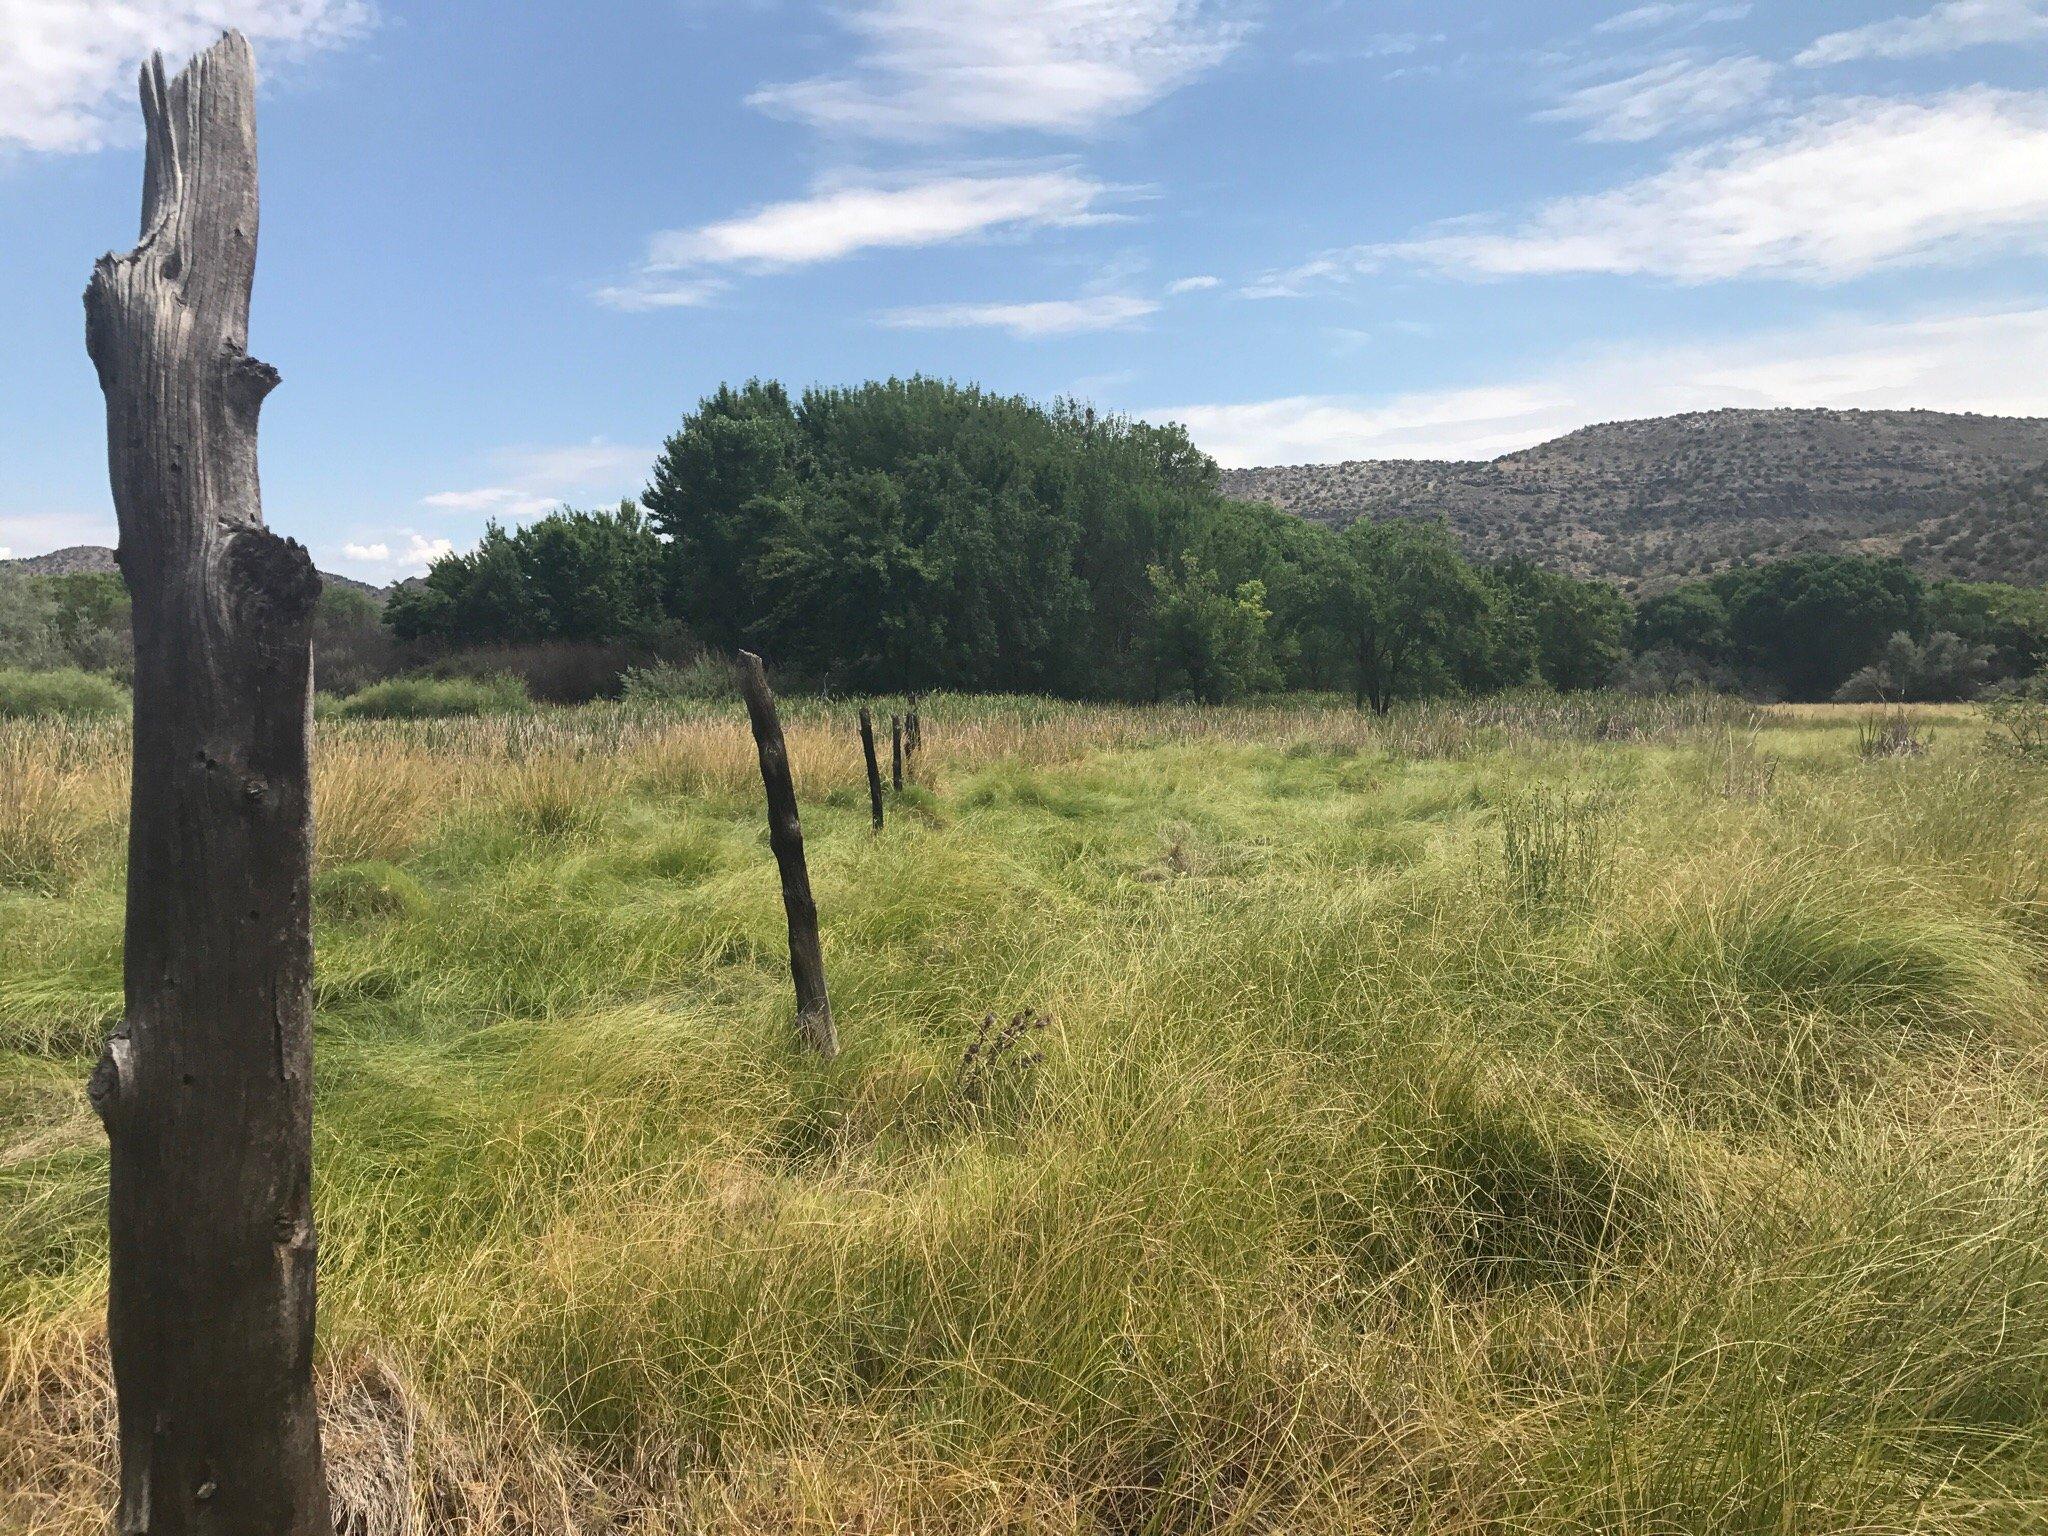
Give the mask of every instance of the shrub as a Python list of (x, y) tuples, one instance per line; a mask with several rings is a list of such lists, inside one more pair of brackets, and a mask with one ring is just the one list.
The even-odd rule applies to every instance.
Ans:
[(2027, 683), (2003, 689), (1985, 702), (1984, 708), (1990, 727), (1989, 743), (1994, 751), (2031, 763), (2048, 763), (2048, 673)]
[(1875, 662), (1851, 675), (1834, 696), (1838, 702), (1868, 703), (1873, 702), (1906, 703), (1967, 699), (1974, 697), (1990, 669), (1994, 653), (1990, 646), (1971, 644), (1950, 633), (1936, 632), (1923, 643), (1902, 632), (1893, 636)]
[(500, 675), (480, 678), (437, 678), (414, 676), (396, 678), (365, 688), (339, 706), (337, 713), (344, 718), (377, 719), (424, 719), (524, 712), (532, 704), (524, 683), (516, 677)]
[(737, 701), (741, 695), (736, 674), (730, 662), (704, 654), (683, 665), (666, 662), (628, 669), (622, 677), (622, 698), (629, 703), (643, 705), (692, 702), (720, 703)]
[(125, 714), (130, 706), (127, 692), (110, 679), (69, 668), (44, 671), (0, 669), (0, 718), (107, 718)]

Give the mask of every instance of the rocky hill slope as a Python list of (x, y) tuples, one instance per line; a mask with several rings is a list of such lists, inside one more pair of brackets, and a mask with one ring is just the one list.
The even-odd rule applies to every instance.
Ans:
[(1747, 561), (1815, 550), (1900, 553), (1931, 574), (2032, 582), (2048, 581), (2048, 475), (2048, 418), (2006, 418), (1919, 411), (1727, 410), (1594, 426), (1491, 462), (1379, 461), (1227, 471), (1224, 489), (1239, 499), (1267, 501), (1311, 519), (1341, 526), (1365, 516), (1444, 517), (1477, 558), (1526, 556), (1544, 564), (1649, 589)]
[[(80, 544), (36, 556), (0, 561), (0, 571), (13, 571), (23, 575), (44, 576), (90, 573), (114, 574), (118, 570), (112, 548)], [(331, 585), (358, 590), (380, 601), (388, 594), (388, 589), (333, 573), (321, 572), (322, 580)]]

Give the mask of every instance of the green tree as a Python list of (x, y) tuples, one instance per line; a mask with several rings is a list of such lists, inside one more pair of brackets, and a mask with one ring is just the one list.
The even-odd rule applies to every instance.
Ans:
[(1443, 525), (1403, 519), (1381, 521), (1361, 520), (1344, 531), (1332, 556), (1323, 566), (1323, 618), (1349, 671), (1355, 703), (1384, 715), (1398, 699), (1418, 690), (1426, 678), (1450, 671), (1460, 635), (1488, 611), (1487, 593)]
[(422, 580), (401, 585), (386, 603), (386, 620), (400, 640), (441, 640), (461, 644), (518, 643), (541, 637), (542, 611), (531, 590), (512, 534), (495, 522), (488, 524), (475, 550), (438, 559)]
[(1817, 554), (1800, 556), (1714, 578), (1714, 587), (1729, 609), (1731, 639), (1739, 655), (1781, 682), (1789, 696), (1798, 699), (1827, 699), (1856, 671), (1871, 662), (1895, 632), (1919, 633), (1926, 583), (1898, 560)]
[(1526, 561), (1509, 561), (1497, 569), (1495, 578), (1509, 608), (1521, 618), (1533, 640), (1540, 679), (1560, 693), (1603, 687), (1612, 680), (1628, 656), (1633, 611), (1621, 591), (1607, 582), (1578, 580), (1564, 573), (1546, 571)]
[(1154, 594), (1150, 651), (1158, 697), (1186, 697), (1202, 703), (1219, 703), (1276, 685), (1278, 678), (1269, 653), (1267, 627), (1271, 614), (1266, 606), (1263, 584), (1253, 579), (1227, 592), (1214, 571), (1207, 568), (1190, 552), (1175, 567), (1153, 566), (1149, 575)]
[(1730, 621), (1727, 605), (1720, 594), (1707, 584), (1694, 582), (1648, 598), (1638, 606), (1633, 634), (1637, 651), (1671, 650), (1712, 662), (1725, 662), (1731, 655)]
[(757, 639), (748, 626), (759, 616), (752, 588), (763, 537), (776, 524), (775, 504), (790, 494), (809, 468), (807, 446), (789, 395), (779, 383), (754, 380), (737, 389), (721, 384), (667, 441), (641, 499), (653, 528), (667, 539), (671, 601), (701, 640), (726, 648)]
[(1928, 588), (1923, 607), (1923, 621), (1930, 632), (1950, 632), (1967, 644), (1990, 648), (1994, 674), (2006, 678), (2030, 677), (2048, 665), (2048, 591), (1989, 582), (1940, 581)]

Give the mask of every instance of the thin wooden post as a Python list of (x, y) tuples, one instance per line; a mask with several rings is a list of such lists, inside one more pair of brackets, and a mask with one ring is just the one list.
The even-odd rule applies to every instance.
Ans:
[(147, 148), (139, 246), (99, 260), (86, 295), (87, 344), (106, 399), (111, 483), (136, 640), (123, 1022), (111, 1034), (88, 1088), (110, 1140), (108, 1328), (119, 1421), (120, 1491), (115, 1530), (140, 1536), (333, 1536), (313, 1387), (316, 1241), (311, 1200), (311, 626), (320, 583), (305, 549), (263, 527), (257, 466), (258, 411), (279, 375), (245, 350), (258, 221), (254, 60), (245, 39), (230, 32), (168, 82), (160, 55), (140, 75)]
[(778, 863), (788, 927), (791, 970), (797, 998), (797, 1025), (802, 1038), (828, 1060), (838, 1053), (837, 1035), (826, 986), (817, 910), (809, 881), (799, 814), (779, 713), (760, 656), (743, 650), (740, 654), (740, 678), (754, 735), (767, 804), (771, 848)]
[(892, 714), (892, 785), (894, 792), (900, 795), (904, 788), (904, 740), (902, 716)]
[(878, 832), (884, 830), (885, 818), (883, 794), (871, 710), (863, 705), (859, 712), (859, 726), (865, 760), (870, 795), (873, 829)]

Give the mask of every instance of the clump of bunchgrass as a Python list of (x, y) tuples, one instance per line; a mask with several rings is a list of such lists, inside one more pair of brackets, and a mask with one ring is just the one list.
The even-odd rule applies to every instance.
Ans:
[(1877, 761), (1924, 757), (1932, 747), (1934, 732), (1922, 728), (1908, 712), (1902, 708), (1868, 716), (1858, 723), (1857, 754), (1863, 761)]
[(1035, 1073), (1045, 1060), (1044, 1049), (1033, 1041), (1052, 1027), (1052, 1018), (1027, 1009), (1000, 1023), (995, 1012), (984, 1014), (975, 1037), (964, 1050), (951, 1082), (951, 1096), (960, 1113), (972, 1123), (983, 1124), (1004, 1113), (1013, 1119), (1021, 1113)]
[(1584, 914), (1595, 905), (1610, 883), (1614, 856), (1614, 836), (1611, 815), (1602, 796), (1540, 789), (1503, 809), (1501, 817), (1503, 861), (1507, 892), (1518, 910), (1531, 915)]

